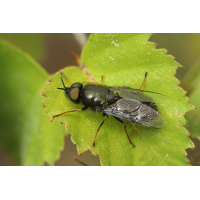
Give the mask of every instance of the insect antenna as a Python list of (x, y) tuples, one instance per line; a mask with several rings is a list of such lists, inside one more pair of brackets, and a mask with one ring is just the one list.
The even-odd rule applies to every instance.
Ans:
[[(72, 84), (67, 78), (65, 74), (61, 71), (60, 70), (60, 74), (66, 79), (68, 83), (72, 85)], [(62, 80), (62, 82), (63, 82), (63, 81)]]
[(67, 90), (68, 89), (65, 85), (61, 76), (61, 80), (63, 84), (63, 87), (65, 88), (58, 88), (56, 89)]

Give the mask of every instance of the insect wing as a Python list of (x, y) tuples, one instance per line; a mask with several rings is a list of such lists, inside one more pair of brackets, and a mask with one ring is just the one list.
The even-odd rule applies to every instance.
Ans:
[(155, 128), (161, 128), (166, 126), (167, 124), (167, 122), (165, 118), (160, 114), (157, 116), (156, 115), (156, 119), (155, 117), (152, 121), (146, 122), (141, 122), (140, 124), (144, 126)]
[(144, 102), (149, 102), (153, 101), (153, 99), (149, 97), (144, 95), (143, 93), (138, 90), (127, 87), (110, 87), (111, 90), (117, 91), (120, 97), (129, 99), (133, 99)]
[(157, 105), (169, 101), (169, 98), (165, 96), (160, 94), (147, 91), (140, 90), (134, 89), (127, 87), (110, 87), (110, 89), (118, 93), (118, 94), (121, 98), (114, 104), (104, 110), (104, 112), (113, 116), (116, 117), (138, 124), (140, 124), (144, 126), (155, 128), (160, 128), (165, 127), (167, 123), (165, 119), (158, 111)]
[(115, 117), (116, 117), (129, 121), (135, 121), (135, 117), (137, 116), (137, 113), (133, 113), (143, 104), (140, 101), (128, 99), (121, 99), (116, 102), (116, 103), (111, 105), (108, 107), (104, 109), (104, 112)]
[(143, 102), (155, 102), (157, 104), (163, 104), (171, 101), (167, 96), (157, 93), (149, 91), (142, 90), (130, 88), (131, 87), (119, 87), (111, 86), (110, 89), (117, 92), (118, 93), (120, 97), (130, 99), (134, 99)]

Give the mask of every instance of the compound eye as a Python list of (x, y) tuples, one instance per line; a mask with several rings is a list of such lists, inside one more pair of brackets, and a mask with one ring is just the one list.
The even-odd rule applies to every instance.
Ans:
[(70, 93), (69, 91), (69, 95), (70, 99), (75, 100), (77, 100), (79, 95), (79, 88), (71, 88)]
[(80, 94), (82, 90), (83, 86), (81, 83), (76, 83), (72, 84), (69, 90), (69, 94), (68, 95), (70, 99), (71, 100), (75, 103), (79, 103), (80, 101)]

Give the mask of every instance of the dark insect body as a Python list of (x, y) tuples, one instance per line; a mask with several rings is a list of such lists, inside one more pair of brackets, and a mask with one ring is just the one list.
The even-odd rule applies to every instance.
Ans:
[(78, 82), (74, 83), (69, 87), (65, 87), (62, 77), (61, 78), (64, 88), (57, 88), (63, 90), (64, 90), (71, 101), (77, 104), (82, 103), (84, 107), (76, 110), (72, 110), (61, 113), (52, 117), (56, 117), (66, 113), (85, 110), (89, 108), (95, 111), (102, 112), (104, 117), (102, 122), (97, 130), (93, 144), (93, 148), (95, 145), (95, 141), (99, 130), (108, 116), (111, 115), (121, 123), (124, 125), (124, 129), (130, 143), (131, 143), (134, 148), (135, 146), (131, 141), (127, 132), (125, 122), (121, 120), (125, 120), (148, 127), (153, 128), (159, 128), (163, 127), (165, 123), (165, 119), (159, 114), (157, 106), (151, 97), (149, 97), (146, 93), (163, 96), (161, 94), (141, 90), (142, 87), (146, 79), (147, 73), (145, 73), (145, 77), (140, 89), (133, 89), (129, 87), (123, 87), (108, 86), (95, 83), (87, 83), (84, 87), (83, 84)]

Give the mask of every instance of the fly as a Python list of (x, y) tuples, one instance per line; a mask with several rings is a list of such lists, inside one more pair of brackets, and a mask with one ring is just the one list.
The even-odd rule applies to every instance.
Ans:
[(123, 86), (119, 87), (113, 86), (110, 87), (105, 85), (94, 83), (87, 83), (83, 87), (83, 84), (78, 82), (72, 83), (67, 80), (71, 85), (70, 87), (66, 87), (61, 76), (61, 80), (64, 88), (56, 88), (65, 91), (68, 97), (73, 103), (78, 104), (83, 103), (84, 107), (74, 110), (66, 111), (62, 113), (52, 116), (55, 117), (71, 112), (82, 111), (90, 108), (95, 111), (102, 112), (104, 118), (97, 130), (93, 143), (94, 148), (97, 135), (101, 127), (104, 123), (109, 114), (111, 115), (119, 122), (124, 125), (124, 130), (131, 145), (135, 148), (135, 146), (130, 139), (126, 129), (126, 125), (123, 120), (129, 121), (144, 126), (152, 128), (161, 128), (166, 125), (166, 121), (163, 116), (159, 114), (158, 108), (153, 98), (148, 95), (159, 96), (158, 99), (164, 95), (148, 91), (141, 90), (147, 77), (147, 71), (145, 77), (141, 86), (140, 89), (135, 89), (128, 87)]

